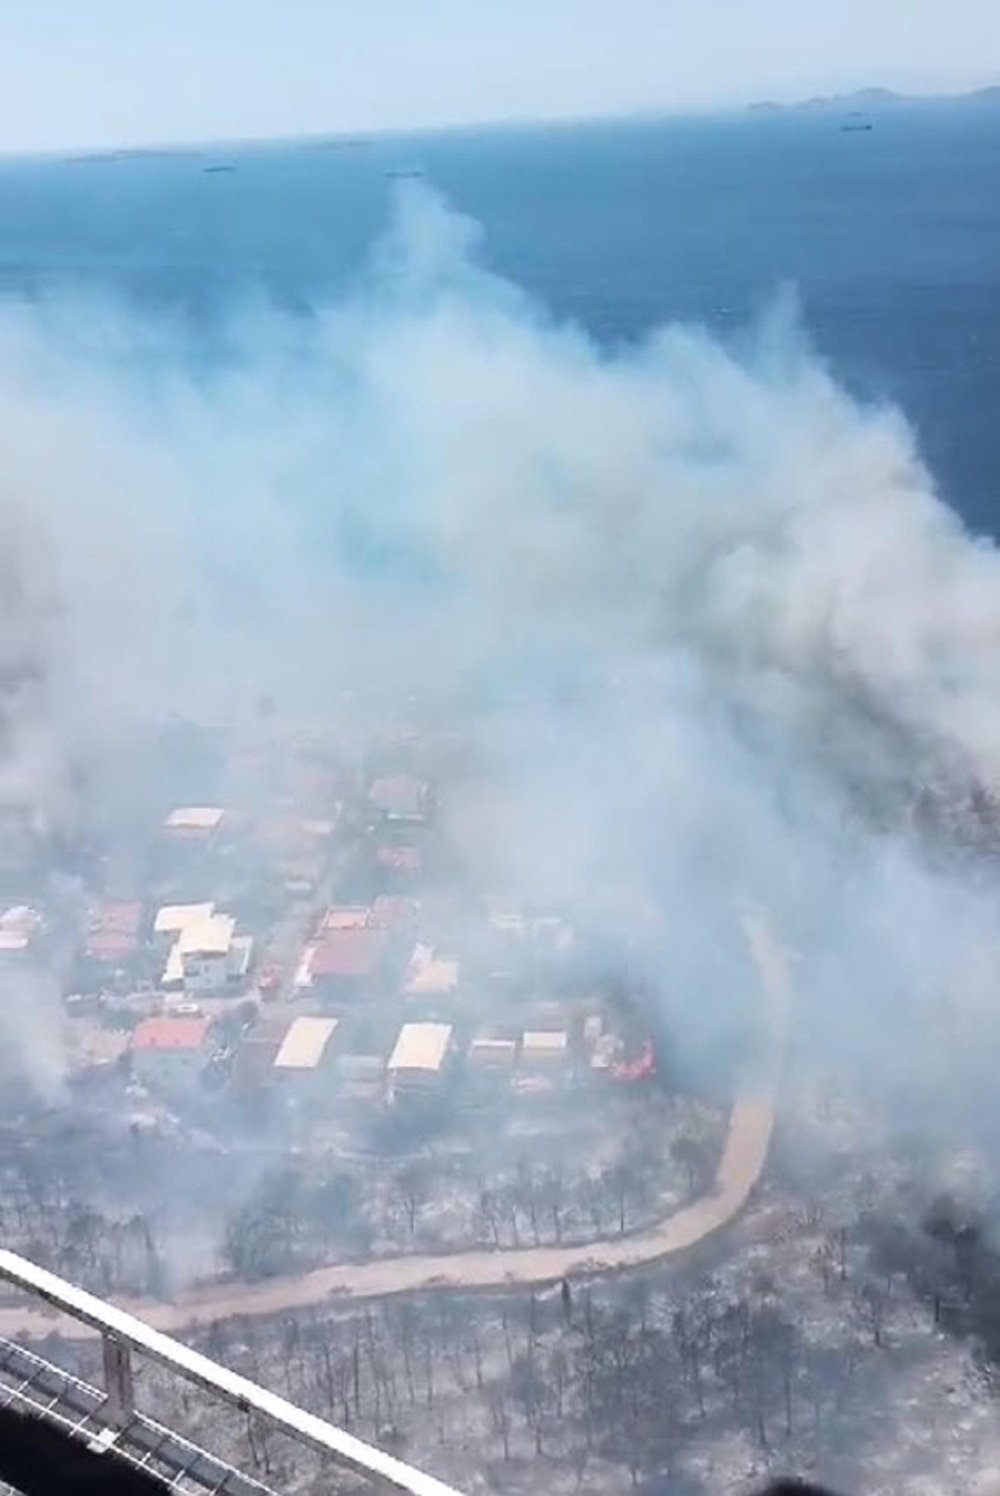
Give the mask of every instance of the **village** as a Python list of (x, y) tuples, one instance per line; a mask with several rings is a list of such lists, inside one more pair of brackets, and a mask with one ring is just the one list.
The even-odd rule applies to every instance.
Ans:
[[(709, 1179), (725, 1126), (726, 1097), (699, 1095), (670, 1076), (670, 1037), (629, 976), (626, 952), (567, 909), (531, 905), (509, 889), (478, 888), (450, 842), (446, 811), (450, 785), (468, 778), (468, 749), (454, 734), (377, 740), (349, 761), (320, 735), (213, 748), (213, 773), (188, 774), (184, 788), (214, 788), (214, 802), (160, 805), (139, 837), (92, 851), (73, 898), (55, 900), (19, 866), (5, 871), (4, 886), (29, 891), (0, 914), (0, 979), (10, 1003), (54, 1006), (64, 1071), (35, 1135), (72, 1113), (80, 1140), (97, 1129), (53, 1219), (30, 1230), (87, 1280), (134, 1290), (222, 1269), (250, 1279), (348, 1256), (599, 1239), (628, 1231), (691, 1198)], [(80, 1211), (144, 1222), (139, 1264), (131, 1275), (118, 1250), (80, 1249)], [(195, 1263), (166, 1274), (172, 1239), (195, 1206), (215, 1241), (181, 1253)], [(221, 1159), (226, 1167), (208, 1208), (195, 1181)], [(143, 1179), (153, 1172), (188, 1183), (146, 1199)], [(7, 1160), (5, 1194), (31, 1194)], [(15, 1119), (19, 1087), (8, 1089), (5, 1121)], [(110, 1184), (118, 1153), (127, 1187)]]

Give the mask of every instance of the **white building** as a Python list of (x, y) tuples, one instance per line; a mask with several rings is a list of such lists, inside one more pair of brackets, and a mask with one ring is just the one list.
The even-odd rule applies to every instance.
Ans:
[(401, 1029), (387, 1066), (387, 1072), (392, 1093), (427, 1088), (437, 1083), (444, 1069), (451, 1048), (452, 1026), (444, 1023), (422, 1022), (405, 1024)]
[(252, 937), (235, 935), (236, 923), (234, 917), (215, 911), (212, 903), (164, 907), (157, 916), (155, 927), (157, 937), (167, 942), (169, 947), (161, 983), (167, 989), (180, 987), (187, 992), (218, 992), (243, 979), (248, 972), (252, 951)]
[(214, 834), (222, 824), (224, 813), (221, 808), (205, 806), (184, 806), (173, 810), (164, 820), (164, 829), (170, 833), (200, 837), (208, 837)]

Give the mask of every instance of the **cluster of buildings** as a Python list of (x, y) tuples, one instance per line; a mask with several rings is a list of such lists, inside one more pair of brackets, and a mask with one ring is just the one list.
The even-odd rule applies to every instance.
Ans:
[[(595, 998), (514, 995), (511, 985), (518, 955), (503, 948), (514, 943), (523, 968), (534, 969), (537, 952), (572, 949), (571, 930), (554, 916), (536, 920), (503, 912), (494, 925), (490, 905), (483, 905), (481, 928), (473, 930), (467, 957), (436, 944), (419, 899), (379, 894), (372, 901), (327, 905), (306, 929), (293, 981), (277, 1002), (260, 1002), (256, 1021), (241, 1035), (233, 1056), (232, 1083), (315, 1113), (343, 1099), (393, 1105), (459, 1085), (474, 1094), (548, 1095), (586, 1074), (631, 1080), (646, 1072), (627, 1073), (620, 1040)], [(203, 996), (241, 986), (250, 948), (234, 932), (234, 921), (207, 903), (161, 907), (153, 924), (164, 962), (160, 991), (178, 990), (194, 998), (147, 1017), (134, 1031), (130, 1045), (134, 1075), (150, 1088), (179, 1093), (219, 1050)]]
[[(163, 815), (144, 875), (131, 880), (131, 897), (93, 896), (80, 911), (77, 926), (60, 945), (60, 979), (80, 1070), (118, 1074), (171, 1101), (197, 1094), (209, 1071), (217, 1086), (264, 1093), (316, 1112), (345, 1098), (385, 1106), (457, 1086), (485, 1096), (550, 1094), (584, 1074), (624, 1078), (623, 1044), (597, 996), (564, 979), (576, 946), (572, 924), (555, 913), (525, 910), (509, 900), (475, 897), (455, 884), (436, 829), (434, 775), (399, 766), (406, 754), (384, 753), (346, 772), (322, 746), (306, 745), (291, 765), (273, 745), (260, 744), (234, 758), (225, 805), (180, 804)], [(46, 917), (25, 904), (0, 912), (0, 970), (51, 959), (54, 944)]]

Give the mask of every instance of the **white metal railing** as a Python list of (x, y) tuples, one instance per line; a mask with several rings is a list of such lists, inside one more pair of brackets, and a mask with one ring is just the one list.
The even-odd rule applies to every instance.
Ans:
[(355, 1472), (380, 1479), (395, 1489), (416, 1496), (461, 1496), (453, 1488), (216, 1363), (209, 1358), (145, 1324), (141, 1320), (10, 1251), (0, 1249), (0, 1277), (79, 1322), (94, 1328), (102, 1337), (106, 1402), (101, 1417), (110, 1428), (128, 1421), (135, 1409), (131, 1361), (132, 1349), (171, 1370), (176, 1374), (245, 1412), (251, 1412), (308, 1447), (332, 1457)]

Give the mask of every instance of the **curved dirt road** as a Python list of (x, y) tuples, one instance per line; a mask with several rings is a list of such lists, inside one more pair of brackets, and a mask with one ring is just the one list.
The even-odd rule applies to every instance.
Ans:
[[(747, 916), (743, 924), (767, 997), (768, 1054), (764, 1064), (735, 1100), (720, 1161), (710, 1191), (692, 1203), (635, 1235), (582, 1245), (479, 1250), (434, 1256), (409, 1255), (357, 1264), (336, 1265), (253, 1284), (212, 1285), (189, 1292), (174, 1303), (140, 1300), (119, 1301), (122, 1307), (162, 1332), (177, 1333), (235, 1316), (264, 1316), (303, 1308), (331, 1299), (371, 1298), (443, 1287), (480, 1288), (551, 1283), (565, 1277), (628, 1269), (685, 1251), (731, 1222), (740, 1212), (763, 1171), (770, 1143), (788, 1003), (788, 982), (784, 959), (762, 922)], [(0, 1309), (1, 1336), (92, 1333), (77, 1323), (41, 1310), (13, 1307)]]

